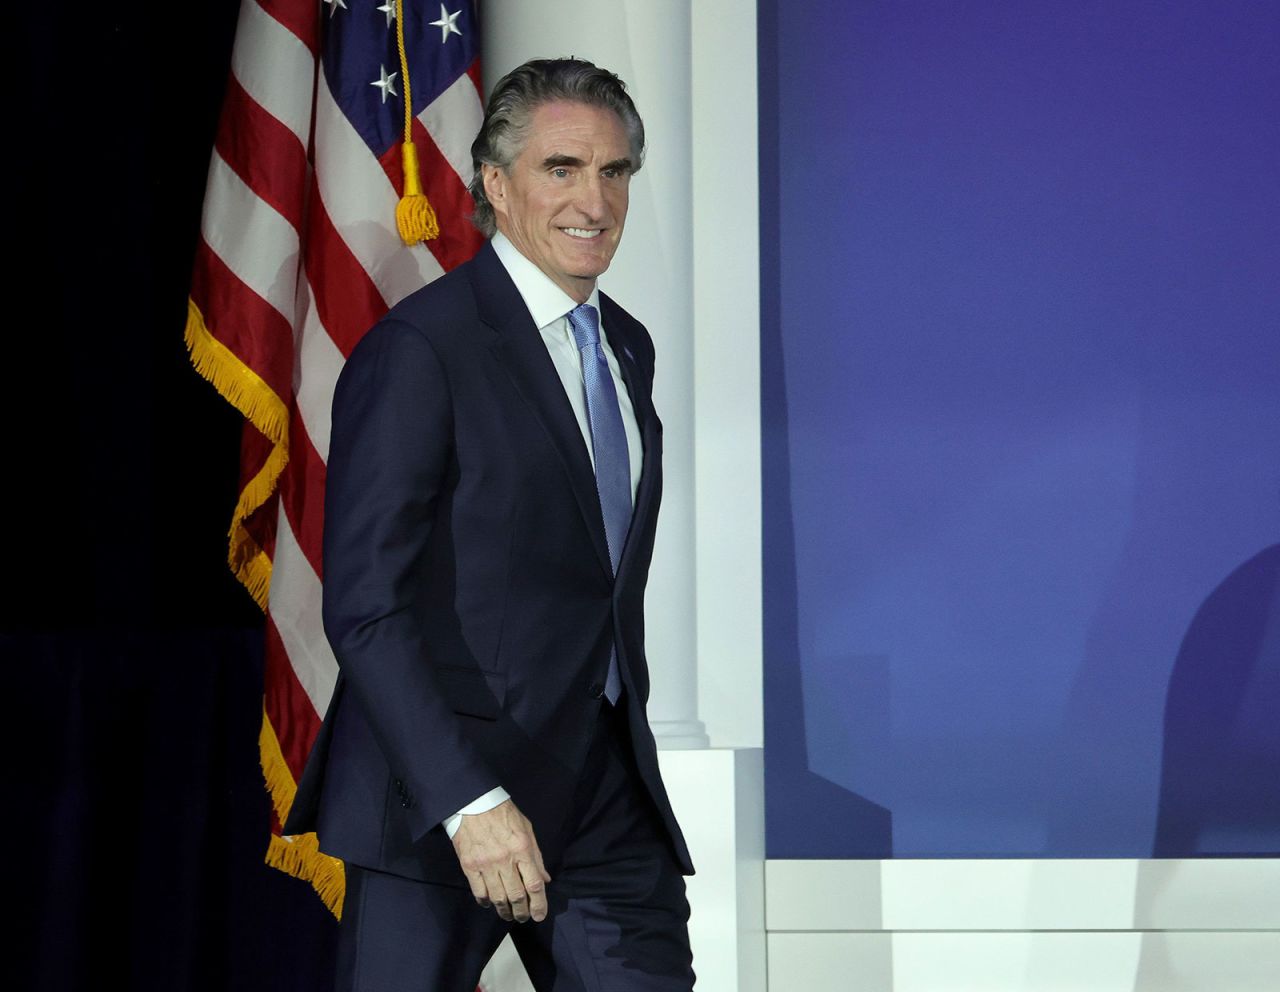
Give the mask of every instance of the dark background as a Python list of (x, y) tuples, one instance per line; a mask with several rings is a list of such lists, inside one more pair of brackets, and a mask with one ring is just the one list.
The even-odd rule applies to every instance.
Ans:
[(325, 989), (336, 925), (310, 887), (264, 865), (270, 811), (256, 756), (262, 692), (261, 614), (226, 568), (226, 530), (235, 501), (241, 417), (190, 367), (182, 341), (187, 291), (209, 157), (228, 66), (238, 4), (24, 6), (12, 9), (10, 159), (19, 172), (11, 185), (9, 242), (18, 274), (9, 280), (6, 387), (5, 580), (0, 658), (18, 677), (6, 724), (11, 895), (31, 932), (18, 934), (18, 988)]

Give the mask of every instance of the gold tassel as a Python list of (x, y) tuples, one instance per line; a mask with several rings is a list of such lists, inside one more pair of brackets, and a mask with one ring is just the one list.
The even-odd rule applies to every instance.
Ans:
[[(404, 194), (397, 205), (396, 216), (397, 225), (401, 238), (407, 246), (438, 237), (439, 229), (436, 214), (422, 190), (418, 158), (415, 145), (407, 137), (402, 146), (402, 156), (404, 179)], [(406, 81), (406, 98), (409, 91)]]
[(402, 149), (402, 160), (404, 181), (402, 197), (397, 205), (396, 220), (399, 233), (405, 245), (412, 245), (439, 237), (439, 229), (436, 215), (423, 191), (418, 157), (412, 138), (412, 101), (409, 69), (404, 37), (404, 0), (396, 0), (397, 42), (404, 93), (404, 133)]

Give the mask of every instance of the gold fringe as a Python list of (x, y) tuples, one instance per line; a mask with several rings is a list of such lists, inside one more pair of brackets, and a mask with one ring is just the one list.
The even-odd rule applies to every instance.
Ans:
[(345, 877), (342, 862), (319, 852), (315, 833), (310, 833), (296, 838), (285, 838), (271, 833), (265, 863), (292, 876), (311, 883), (314, 890), (337, 920), (341, 921), (343, 900), (345, 893)]
[[(330, 911), (340, 920), (345, 890), (345, 876), (342, 862), (319, 851), (317, 835), (309, 833), (287, 838), (272, 833), (265, 859), (267, 864), (310, 883)], [(296, 793), (296, 784), (280, 750), (278, 739), (264, 709), (259, 745), (262, 769), (277, 817), (284, 824)]]
[[(228, 558), (231, 569), (265, 613), (267, 609), (273, 562), (245, 527), (245, 521), (271, 498), (288, 459), (288, 407), (263, 379), (211, 333), (198, 306), (189, 297), (187, 322), (184, 337), (194, 368), (273, 445), (263, 465), (241, 491), (230, 525)], [(287, 839), (271, 833), (265, 859), (267, 864), (310, 883), (330, 911), (340, 920), (346, 880), (341, 861), (320, 852), (314, 832)], [(296, 786), (264, 708), (259, 744), (261, 766), (278, 820), (284, 824), (296, 793)]]
[(241, 492), (230, 524), (228, 559), (230, 568), (265, 613), (267, 607), (272, 564), (243, 523), (272, 496), (288, 459), (288, 411), (284, 402), (265, 381), (211, 333), (198, 306), (189, 298), (187, 320), (184, 337), (194, 367), (230, 403), (272, 443), (273, 447), (263, 465)]
[(184, 336), (194, 367), (203, 376), (262, 433), (276, 444), (286, 444), (289, 413), (284, 403), (264, 380), (228, 348), (212, 335), (198, 306), (189, 297), (188, 316)]
[(269, 556), (263, 551), (245, 528), (239, 524), (239, 518), (235, 518), (230, 538), (229, 561), (231, 569), (263, 611), (267, 612), (273, 564)]

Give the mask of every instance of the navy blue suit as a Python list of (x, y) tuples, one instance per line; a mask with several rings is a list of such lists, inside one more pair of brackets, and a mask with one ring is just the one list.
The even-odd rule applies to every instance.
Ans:
[(340, 667), (340, 678), (285, 827), (286, 834), (317, 830), (322, 850), (355, 865), (406, 878), (465, 886), (458, 860), (440, 822), (489, 789), (501, 784), (532, 824), (552, 878), (573, 825), (567, 823), (599, 723), (611, 646), (615, 644), (624, 690), (619, 706), (632, 769), (681, 872), (692, 873), (689, 854), (667, 800), (645, 711), (649, 682), (644, 650), (643, 602), (660, 498), (662, 427), (651, 403), (654, 351), (644, 327), (601, 294), (603, 324), (629, 392), (645, 450), (634, 515), (615, 581), (612, 573), (591, 462), (577, 421), (538, 330), (491, 245), (476, 258), (404, 300), (359, 343), (342, 372), (335, 394), (327, 483), (324, 559), (324, 626)]

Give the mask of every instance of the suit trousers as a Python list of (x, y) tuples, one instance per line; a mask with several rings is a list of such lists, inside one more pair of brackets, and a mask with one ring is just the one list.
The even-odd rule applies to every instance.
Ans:
[(475, 992), (480, 973), (502, 939), (509, 932), (537, 992), (690, 992), (694, 979), (687, 927), (689, 913), (684, 881), (666, 833), (636, 767), (626, 724), (625, 697), (616, 708), (604, 701), (568, 823), (569, 839), (548, 888), (548, 917), (541, 923), (505, 923), (492, 910), (479, 908), (468, 889), (416, 881), (347, 864), (347, 899), (340, 929), (336, 989), (345, 992)]

